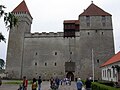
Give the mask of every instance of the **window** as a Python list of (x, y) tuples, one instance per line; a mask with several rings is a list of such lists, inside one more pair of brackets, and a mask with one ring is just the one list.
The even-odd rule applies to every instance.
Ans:
[(97, 59), (97, 63), (99, 63), (99, 59)]
[(53, 74), (56, 75), (56, 73)]
[(45, 66), (47, 66), (47, 63), (45, 61)]
[(106, 69), (105, 71), (105, 78), (106, 76)]
[(102, 21), (105, 21), (106, 19), (106, 17), (104, 16), (102, 16)]
[(36, 54), (34, 55), (37, 55), (37, 51)]
[(106, 25), (106, 17), (104, 16), (102, 16), (102, 21), (101, 19), (102, 23), (102, 26), (105, 27)]
[(103, 36), (103, 31), (102, 34)]
[(88, 36), (90, 34), (88, 31)]
[(89, 21), (88, 23), (87, 21), (87, 27), (91, 26), (90, 25)]
[(57, 52), (55, 52), (55, 55), (57, 55)]
[(104, 76), (104, 69), (103, 71), (103, 78)]
[(86, 24), (89, 28), (90, 24), (90, 16), (86, 16)]
[(86, 16), (86, 21), (90, 21), (90, 16)]
[(102, 26), (105, 27), (106, 25), (105, 21), (104, 23), (103, 21)]
[(110, 74), (110, 79), (111, 77), (111, 68), (109, 72)]
[(54, 65), (56, 66), (57, 65), (55, 61)]
[(35, 66), (37, 66), (37, 62), (35, 62)]
[(95, 30), (96, 33), (99, 31)]

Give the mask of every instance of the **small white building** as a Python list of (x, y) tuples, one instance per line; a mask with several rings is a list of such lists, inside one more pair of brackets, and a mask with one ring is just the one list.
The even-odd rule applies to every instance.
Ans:
[(101, 65), (102, 73), (102, 80), (108, 81), (119, 82), (120, 82), (120, 51), (112, 57), (107, 61)]

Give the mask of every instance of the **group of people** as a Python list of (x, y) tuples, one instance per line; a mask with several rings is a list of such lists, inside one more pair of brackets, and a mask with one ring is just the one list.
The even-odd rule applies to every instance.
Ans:
[[(38, 79), (34, 78), (33, 77), (31, 88), (33, 90), (37, 90), (38, 87), (38, 90), (41, 90), (41, 86), (42, 80), (40, 75)], [(54, 78), (52, 77), (50, 80), (50, 88), (53, 90), (58, 90), (59, 86), (59, 85), (61, 81), (58, 77)], [(27, 90), (28, 83), (28, 79), (27, 81), (26, 76), (25, 77), (24, 75), (22, 84), (18, 90)], [(83, 85), (83, 81), (82, 83), (81, 78), (78, 78), (76, 84), (77, 90), (82, 90)], [(86, 90), (91, 90), (91, 79), (89, 78), (87, 78), (85, 82), (85, 84)]]
[[(41, 76), (39, 76), (38, 80), (35, 78), (33, 78), (31, 88), (33, 90), (37, 90), (37, 86), (38, 88), (38, 90), (41, 90), (41, 82), (42, 84)], [(27, 90), (28, 82), (28, 81), (26, 77), (25, 75), (23, 78), (22, 86), (21, 84), (18, 90)]]
[[(85, 84), (86, 90), (91, 90), (91, 79), (89, 78), (87, 78), (85, 82)], [(78, 77), (77, 83), (76, 81), (77, 90), (82, 90), (83, 84), (80, 77), (79, 79)]]
[[(38, 80), (36, 80), (36, 78), (33, 78), (33, 82), (32, 82), (32, 90), (37, 90), (37, 87), (38, 87), (38, 90), (40, 90), (41, 89), (41, 83), (42, 83), (41, 76), (39, 76)], [(38, 82), (37, 82), (38, 81)]]
[(52, 77), (51, 76), (50, 83), (50, 88), (53, 90), (58, 90), (60, 82), (60, 80), (57, 76), (55, 79)]
[[(58, 90), (59, 86), (59, 85), (61, 82), (61, 81), (57, 76), (54, 80), (53, 76), (50, 80), (50, 88), (53, 90)], [(87, 78), (85, 82), (85, 86), (86, 90), (92, 90), (91, 87), (91, 78)], [(81, 78), (78, 78), (76, 84), (77, 90), (82, 90), (83, 86), (83, 81), (82, 83)], [(65, 83), (66, 86), (67, 84), (67, 82), (65, 82), (69, 80), (68, 79), (64, 79)], [(70, 85), (69, 83), (68, 85)], [(61, 83), (61, 85), (62, 85), (62, 84)]]
[(62, 82), (64, 82), (64, 85), (71, 85), (71, 79), (67, 78), (64, 78)]

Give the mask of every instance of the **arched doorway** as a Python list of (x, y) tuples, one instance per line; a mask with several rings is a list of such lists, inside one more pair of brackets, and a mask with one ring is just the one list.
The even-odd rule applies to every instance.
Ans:
[(67, 72), (66, 77), (67, 78), (68, 78), (72, 81), (74, 81), (74, 74), (71, 72)]

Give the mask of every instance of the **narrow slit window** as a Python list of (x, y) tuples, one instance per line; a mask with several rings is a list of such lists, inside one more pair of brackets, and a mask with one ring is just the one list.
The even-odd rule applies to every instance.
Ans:
[(88, 34), (89, 35), (90, 35), (89, 31)]
[(37, 62), (35, 62), (35, 66), (37, 66)]
[(99, 63), (99, 59), (97, 59), (97, 63)]
[(55, 52), (55, 55), (57, 55), (57, 52)]
[(102, 31), (102, 36), (104, 34)]
[(54, 65), (57, 66), (57, 63), (55, 61)]
[(47, 66), (47, 63), (45, 63), (45, 66)]

